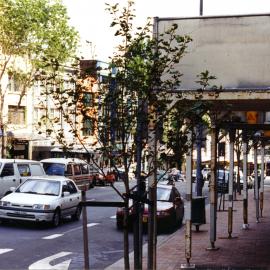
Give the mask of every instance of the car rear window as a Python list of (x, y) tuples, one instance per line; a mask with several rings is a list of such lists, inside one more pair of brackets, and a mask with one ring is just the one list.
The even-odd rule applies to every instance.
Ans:
[(164, 201), (169, 201), (171, 192), (171, 190), (169, 189), (157, 187), (157, 200)]
[(65, 166), (64, 164), (54, 163), (48, 163), (44, 162), (43, 165), (43, 167), (47, 175), (57, 175), (64, 176), (65, 172)]

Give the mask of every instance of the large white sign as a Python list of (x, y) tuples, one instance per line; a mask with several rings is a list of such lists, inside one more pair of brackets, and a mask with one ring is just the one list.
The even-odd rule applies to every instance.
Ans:
[(198, 89), (199, 85), (195, 81), (199, 79), (195, 76), (203, 71), (208, 70), (211, 74), (216, 76), (215, 84), (224, 88), (263, 88), (270, 87), (270, 14), (262, 15), (231, 16), (213, 17), (181, 18), (158, 18), (157, 24), (158, 28), (158, 33), (162, 33), (173, 24), (178, 24), (178, 34), (188, 34), (193, 40), (188, 48), (188, 52), (178, 66), (179, 70), (183, 73), (181, 89)]

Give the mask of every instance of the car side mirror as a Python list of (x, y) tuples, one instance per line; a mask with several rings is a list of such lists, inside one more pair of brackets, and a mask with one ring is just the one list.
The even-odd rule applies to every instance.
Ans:
[(65, 190), (62, 194), (62, 197), (65, 197), (70, 195), (70, 192), (66, 191)]
[(14, 192), (16, 189), (16, 187), (11, 187), (10, 186), (9, 191)]

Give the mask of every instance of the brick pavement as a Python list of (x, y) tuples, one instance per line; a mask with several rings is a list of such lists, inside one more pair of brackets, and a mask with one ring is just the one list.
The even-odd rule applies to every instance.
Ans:
[[(233, 222), (233, 228), (232, 239), (228, 239), (227, 225), (228, 221), (228, 212), (224, 211), (219, 211), (217, 217), (217, 239), (215, 245), (219, 249), (215, 251), (205, 250), (210, 246), (209, 235), (209, 206), (206, 207), (206, 224), (200, 226), (199, 233), (193, 228), (192, 232), (192, 257), (190, 263), (195, 265), (196, 269), (228, 269), (232, 270), (237, 269), (270, 269), (270, 187), (266, 187), (264, 195), (264, 205), (263, 216), (258, 224), (256, 221), (256, 216), (255, 201), (253, 197), (253, 190), (249, 190), (249, 201), (248, 214), (249, 230), (242, 230), (243, 218), (243, 206), (242, 195), (237, 195), (237, 201), (234, 201)], [(185, 230), (183, 224), (183, 228), (178, 230), (157, 246), (157, 270), (171, 270), (180, 269), (182, 264), (186, 264), (184, 236)], [(112, 270), (117, 269), (123, 269), (123, 259), (106, 269)], [(147, 254), (145, 250), (143, 261), (143, 269), (147, 269)], [(225, 211), (229, 203), (225, 201)], [(131, 255), (131, 269), (133, 264)]]

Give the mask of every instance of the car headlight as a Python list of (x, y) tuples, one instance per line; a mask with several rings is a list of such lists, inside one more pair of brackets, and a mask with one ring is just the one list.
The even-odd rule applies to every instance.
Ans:
[(33, 209), (38, 210), (49, 210), (50, 209), (50, 205), (38, 204), (34, 204), (33, 207)]
[(0, 206), (4, 206), (7, 207), (11, 205), (11, 203), (7, 201), (0, 201)]

